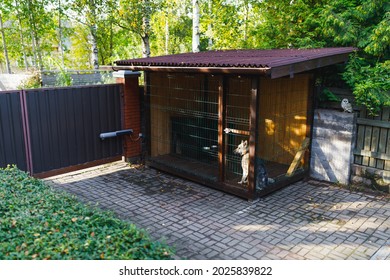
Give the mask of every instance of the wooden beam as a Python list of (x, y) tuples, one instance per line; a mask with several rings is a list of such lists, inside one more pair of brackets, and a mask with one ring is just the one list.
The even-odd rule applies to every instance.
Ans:
[(307, 148), (308, 148), (310, 141), (310, 140), (307, 136), (303, 141), (298, 151), (295, 156), (293, 161), (290, 166), (286, 174), (286, 176), (291, 176), (294, 172), (299, 166), (299, 164), (303, 157)]
[(364, 156), (373, 158), (383, 160), (389, 161), (390, 159), (390, 155), (385, 153), (375, 152), (370, 151), (366, 150), (362, 150), (356, 149), (354, 151), (354, 155), (360, 156)]
[(379, 120), (375, 120), (362, 118), (357, 118), (357, 124), (370, 126), (384, 128), (390, 128), (390, 122), (386, 121)]

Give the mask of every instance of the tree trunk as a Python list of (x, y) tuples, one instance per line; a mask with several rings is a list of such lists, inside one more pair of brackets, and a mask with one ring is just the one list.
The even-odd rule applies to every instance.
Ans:
[(165, 54), (168, 55), (169, 53), (169, 10), (166, 15), (165, 26)]
[[(211, 50), (213, 46), (213, 36), (212, 38), (213, 30), (212, 23), (210, 22), (207, 27), (208, 39), (208, 50)], [(210, 15), (211, 17), (212, 13), (212, 0), (209, 0), (208, 2), (208, 6), (209, 10), (208, 12)]]
[(30, 23), (32, 42), (32, 46), (34, 57), (35, 62), (35, 66), (39, 68), (41, 70), (43, 70), (43, 64), (41, 52), (40, 48), (39, 39), (37, 33), (36, 22), (33, 9), (32, 8), (31, 0), (28, 1), (28, 5), (30, 12)]
[(61, 59), (62, 66), (63, 68), (65, 63), (64, 60), (64, 51), (62, 37), (62, 24), (61, 15), (62, 11), (61, 6), (61, 0), (58, 0), (58, 28), (59, 44), (59, 48)]
[(150, 43), (149, 39), (150, 29), (150, 13), (151, 15), (149, 0), (144, 0), (144, 10), (145, 10), (143, 18), (143, 33), (145, 33), (141, 36), (142, 38), (143, 46), (143, 57), (150, 57)]
[(15, 0), (16, 14), (18, 19), (19, 29), (20, 41), (22, 49), (23, 56), (25, 69), (27, 71), (29, 66), (27, 57), (26, 50), (25, 42), (23, 34), (23, 28), (21, 18), (19, 15), (19, 8), (18, 10), (19, 4), (17, 0)]
[(250, 9), (248, 1), (244, 1), (245, 14), (244, 21), (244, 43), (246, 46), (247, 42), (248, 27), (249, 13), (249, 9)]
[(149, 36), (148, 34), (144, 34), (142, 37), (142, 41), (143, 57), (150, 57), (150, 45)]
[(94, 25), (90, 27), (91, 37), (91, 46), (92, 50), (91, 57), (93, 69), (99, 69), (98, 49), (97, 42), (97, 37), (96, 35), (97, 27), (98, 26)]
[(5, 35), (3, 23), (2, 16), (0, 12), (0, 32), (2, 36), (2, 40), (4, 52), (4, 55), (6, 63), (7, 73), (10, 74), (12, 73), (11, 70), (10, 64), (7, 47)]
[(199, 52), (200, 50), (200, 38), (199, 23), (200, 19), (199, 4), (199, 0), (194, 0), (192, 1), (193, 5), (193, 23), (192, 42), (192, 51), (195, 52)]

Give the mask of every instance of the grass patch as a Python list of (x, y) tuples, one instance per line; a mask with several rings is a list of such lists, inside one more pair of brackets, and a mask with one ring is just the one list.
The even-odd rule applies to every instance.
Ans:
[(0, 259), (62, 259), (88, 260), (107, 259), (172, 259), (172, 250), (164, 244), (152, 241), (145, 231), (138, 229), (134, 225), (114, 217), (112, 213), (87, 206), (79, 202), (72, 196), (52, 189), (40, 180), (31, 177), (26, 173), (14, 167), (8, 167), (0, 170)]

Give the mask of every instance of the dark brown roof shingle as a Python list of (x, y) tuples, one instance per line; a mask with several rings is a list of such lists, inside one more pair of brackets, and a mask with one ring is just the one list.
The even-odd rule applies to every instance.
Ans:
[[(210, 51), (195, 53), (187, 53), (126, 60), (119, 60), (114, 63), (119, 66), (129, 69), (135, 70), (158, 71), (185, 71), (216, 72), (226, 72), (230, 71), (236, 73), (241, 71), (248, 72), (260, 72), (271, 75), (273, 78), (280, 76), (292, 74), (346, 61), (349, 54), (353, 52), (356, 48), (346, 47), (338, 48), (300, 49), (283, 49), (261, 50), (228, 50)], [(286, 71), (281, 71), (287, 67), (291, 70)], [(280, 70), (275, 72), (274, 70)]]

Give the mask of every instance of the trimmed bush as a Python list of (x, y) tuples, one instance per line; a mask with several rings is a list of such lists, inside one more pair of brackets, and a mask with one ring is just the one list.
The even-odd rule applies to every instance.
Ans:
[(42, 181), (31, 177), (26, 173), (13, 166), (0, 169), (0, 259), (73, 259), (77, 260), (116, 259), (171, 259), (172, 253), (171, 249), (164, 244), (152, 241), (145, 231), (138, 229), (134, 225), (114, 217), (112, 213), (84, 205), (68, 194), (54, 190), (48, 186)]

